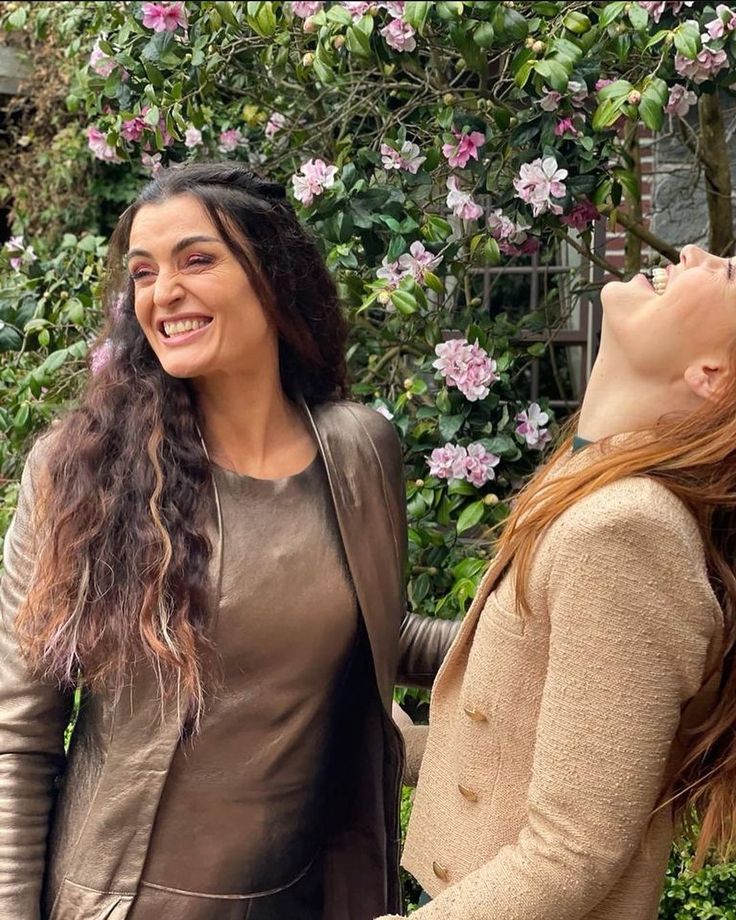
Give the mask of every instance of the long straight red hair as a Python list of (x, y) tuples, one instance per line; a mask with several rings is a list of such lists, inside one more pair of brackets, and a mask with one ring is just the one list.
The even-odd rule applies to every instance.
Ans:
[(734, 854), (736, 838), (736, 575), (733, 568), (736, 561), (736, 351), (732, 353), (730, 378), (717, 397), (686, 417), (663, 419), (654, 427), (602, 446), (590, 462), (568, 474), (551, 476), (560, 459), (571, 450), (575, 418), (567, 428), (561, 444), (519, 495), (498, 542), (497, 553), (500, 564), (514, 563), (516, 593), (521, 615), (530, 615), (527, 588), (530, 565), (540, 533), (575, 503), (608, 484), (630, 476), (647, 475), (661, 482), (684, 503), (698, 524), (702, 536), (709, 578), (725, 616), (725, 639), (720, 693), (714, 711), (693, 735), (687, 754), (670, 787), (664, 791), (659, 808), (672, 801), (680, 830), (697, 841), (695, 865), (700, 866), (712, 851), (725, 860)]

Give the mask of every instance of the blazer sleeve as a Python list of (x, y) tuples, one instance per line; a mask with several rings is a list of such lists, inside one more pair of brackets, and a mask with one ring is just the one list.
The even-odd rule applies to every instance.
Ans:
[(14, 639), (14, 619), (28, 590), (33, 573), (38, 539), (33, 527), (34, 481), (38, 472), (38, 443), (25, 464), (16, 512), (4, 541), (4, 573), (0, 579), (0, 917), (16, 920), (39, 920), (41, 893), (46, 860), (47, 838), (56, 777), (64, 770), (64, 733), (71, 714), (71, 695), (60, 692), (57, 687), (32, 676)]
[(667, 762), (680, 720), (681, 707), (700, 690), (714, 641), (720, 635), (717, 604), (707, 579), (700, 540), (691, 520), (689, 528), (674, 516), (658, 512), (663, 496), (652, 502), (597, 519), (594, 515), (557, 530), (547, 591), (550, 626), (548, 671), (543, 691), (525, 825), (516, 841), (412, 915), (421, 920), (582, 920), (603, 900), (636, 853), (664, 783)]

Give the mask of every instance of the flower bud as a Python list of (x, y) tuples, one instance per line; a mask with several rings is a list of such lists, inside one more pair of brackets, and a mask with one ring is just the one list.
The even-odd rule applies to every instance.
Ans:
[(546, 49), (546, 43), (540, 40), (535, 40), (532, 45), (532, 50), (535, 54), (539, 54), (543, 53)]
[(633, 106), (638, 106), (641, 101), (641, 93), (637, 90), (633, 90), (628, 94), (627, 101)]
[(499, 503), (498, 496), (492, 493), (487, 493), (483, 499), (483, 503), (487, 506), (493, 506)]
[(419, 489), (423, 488), (425, 484), (423, 479), (417, 479), (415, 482), (415, 486), (418, 490)]
[(301, 62), (304, 67), (311, 67), (315, 60), (315, 56), (313, 52), (308, 52), (303, 55)]
[(443, 95), (443, 101), (445, 105), (452, 105), (455, 101), (455, 95), (449, 92)]
[(413, 378), (407, 378), (403, 381), (403, 385), (406, 390), (410, 390), (414, 383)]
[(377, 297), (377, 301), (383, 305), (385, 305), (389, 303), (391, 299), (390, 291), (383, 290), (378, 293)]
[(313, 33), (317, 30), (318, 26), (313, 17), (309, 17), (304, 20), (303, 25), (303, 31), (306, 33)]
[(535, 40), (532, 36), (527, 36), (524, 43), (526, 48), (530, 49), (533, 47)]
[(332, 45), (335, 50), (342, 48), (345, 43), (345, 35), (335, 35), (332, 40)]

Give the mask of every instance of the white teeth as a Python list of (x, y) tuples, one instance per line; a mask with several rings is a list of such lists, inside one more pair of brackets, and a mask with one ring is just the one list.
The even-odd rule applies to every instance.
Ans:
[(660, 267), (656, 267), (652, 269), (652, 284), (655, 291), (658, 295), (662, 295), (667, 287), (668, 277), (666, 270)]
[(179, 334), (201, 328), (208, 325), (209, 321), (199, 320), (187, 320), (175, 322), (166, 322), (162, 325), (167, 336)]

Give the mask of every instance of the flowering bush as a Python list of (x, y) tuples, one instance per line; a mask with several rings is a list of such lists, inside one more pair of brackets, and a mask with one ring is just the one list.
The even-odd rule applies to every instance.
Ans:
[[(676, 127), (696, 104), (710, 140), (706, 150), (685, 132), (701, 163), (711, 211), (711, 247), (726, 252), (732, 245), (730, 178), (717, 168), (725, 146), (715, 90), (728, 87), (735, 62), (735, 14), (728, 6), (686, 3), (446, 2), (204, 2), (5, 3), (1, 26), (27, 43), (50, 41), (66, 52), (64, 136), (77, 144), (68, 160), (91, 179), (79, 211), (92, 217), (75, 242), (28, 237), (26, 227), (43, 225), (34, 210), (44, 196), (17, 181), (14, 236), (3, 255), (0, 346), (9, 352), (0, 421), (3, 473), (15, 477), (17, 446), (73, 389), (95, 324), (94, 298), (101, 241), (112, 216), (130, 200), (139, 182), (169, 163), (232, 157), (281, 182), (322, 245), (351, 320), (350, 364), (355, 397), (373, 405), (395, 424), (405, 447), (411, 553), (410, 606), (421, 613), (457, 618), (465, 610), (487, 558), (490, 531), (507, 513), (506, 499), (539, 461), (556, 425), (546, 399), (529, 401), (529, 365), (545, 348), (524, 338), (564, 318), (554, 285), (540, 315), (527, 315), (510, 294), (496, 297), (493, 310), (482, 309), (483, 268), (525, 260), (564, 243), (601, 262), (592, 249), (592, 224), (603, 216), (619, 222), (668, 258), (674, 249), (642, 226), (634, 209), (639, 189), (628, 146), (638, 124), (657, 132), (668, 117)], [(92, 356), (92, 370), (115, 343), (101, 343)], [(53, 362), (58, 386), (35, 372)]]

